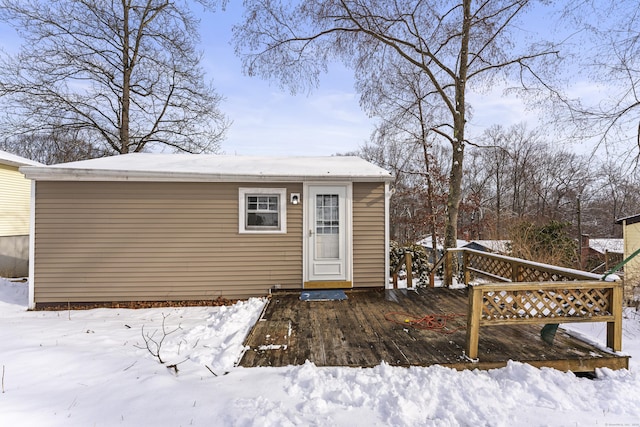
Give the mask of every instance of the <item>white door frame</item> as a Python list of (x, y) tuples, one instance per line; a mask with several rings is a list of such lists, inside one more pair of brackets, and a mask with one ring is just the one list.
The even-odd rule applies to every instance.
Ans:
[(352, 182), (304, 182), (303, 187), (303, 283), (309, 282), (312, 277), (311, 270), (312, 255), (310, 252), (310, 242), (315, 224), (313, 224), (315, 213), (312, 207), (314, 206), (311, 196), (311, 187), (322, 187), (326, 188), (337, 187), (345, 189), (344, 209), (345, 208), (343, 235), (345, 252), (343, 256), (344, 260), (345, 270), (344, 279), (335, 279), (352, 282), (353, 278), (353, 250), (352, 239), (353, 233), (352, 226), (353, 222), (352, 187)]

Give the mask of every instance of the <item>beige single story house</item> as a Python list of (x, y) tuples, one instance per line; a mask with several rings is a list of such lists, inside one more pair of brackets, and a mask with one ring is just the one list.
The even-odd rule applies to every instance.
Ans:
[(211, 155), (137, 153), (48, 166), (28, 166), (20, 169), (32, 182), (32, 204), (33, 244), (31, 248), (30, 287), (30, 307), (35, 308), (49, 304), (98, 302), (206, 300), (218, 298), (243, 298), (266, 295), (273, 289), (385, 287), (388, 282), (388, 210), (390, 173), (357, 157), (262, 157)]
[(0, 277), (24, 277), (28, 276), (29, 256), (30, 207), (31, 195), (31, 184), (18, 169), (22, 166), (27, 165), (37, 166), (41, 163), (0, 150)]

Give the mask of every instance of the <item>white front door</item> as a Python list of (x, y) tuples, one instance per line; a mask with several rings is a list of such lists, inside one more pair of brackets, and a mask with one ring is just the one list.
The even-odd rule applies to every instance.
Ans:
[(350, 281), (350, 242), (349, 240), (351, 215), (350, 187), (346, 185), (308, 185), (306, 193), (306, 217), (305, 221), (307, 237), (306, 242), (306, 281)]

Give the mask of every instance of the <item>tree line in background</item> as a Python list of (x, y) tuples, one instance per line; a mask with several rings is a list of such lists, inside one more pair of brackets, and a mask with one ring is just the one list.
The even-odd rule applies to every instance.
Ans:
[[(640, 204), (640, 177), (635, 169), (626, 170), (610, 161), (592, 158), (589, 154), (577, 154), (572, 149), (564, 148), (538, 131), (529, 129), (523, 123), (507, 128), (495, 126), (487, 130), (472, 148), (467, 151), (466, 173), (462, 185), (462, 197), (458, 222), (459, 238), (467, 240), (511, 240), (514, 244), (513, 250), (528, 259), (557, 262), (561, 258), (561, 264), (575, 266), (578, 255), (567, 239), (577, 242), (581, 233), (595, 237), (621, 237), (621, 227), (615, 224), (615, 219), (636, 214)], [(378, 129), (371, 141), (357, 154), (395, 173), (395, 180), (390, 209), (391, 238), (402, 244), (410, 244), (429, 236), (438, 236), (442, 242), (448, 186), (448, 146), (438, 144), (436, 139), (431, 139), (427, 151), (421, 142), (412, 142), (402, 138), (405, 134), (391, 136)], [(551, 236), (556, 245), (547, 245), (537, 253), (530, 239), (532, 235)], [(528, 245), (517, 245), (528, 240)], [(529, 247), (529, 253), (524, 253), (525, 247)]]

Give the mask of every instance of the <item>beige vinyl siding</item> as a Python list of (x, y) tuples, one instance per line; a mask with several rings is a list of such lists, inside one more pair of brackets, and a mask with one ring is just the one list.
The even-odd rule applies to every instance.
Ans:
[(37, 185), (35, 259), (35, 302), (107, 302), (141, 300), (188, 300), (209, 299), (218, 297), (239, 298), (265, 295), (275, 284), (285, 288), (301, 288), (302, 270), (302, 206), (287, 204), (287, 234), (238, 234), (238, 187), (287, 188), (287, 194), (302, 191), (302, 184), (192, 183), (104, 182), (59, 182), (39, 181)]
[(18, 171), (18, 167), (0, 164), (0, 236), (20, 236), (29, 234), (29, 225), (30, 195), (31, 181), (25, 178), (23, 174)]
[[(640, 248), (640, 222), (623, 226), (624, 238), (624, 255), (625, 259), (633, 254), (637, 250)], [(640, 286), (640, 256), (637, 256), (628, 261), (628, 262), (624, 267), (624, 282), (626, 290), (630, 290), (634, 287)]]
[(353, 183), (353, 269), (353, 287), (385, 287), (385, 266), (385, 188), (384, 183)]

